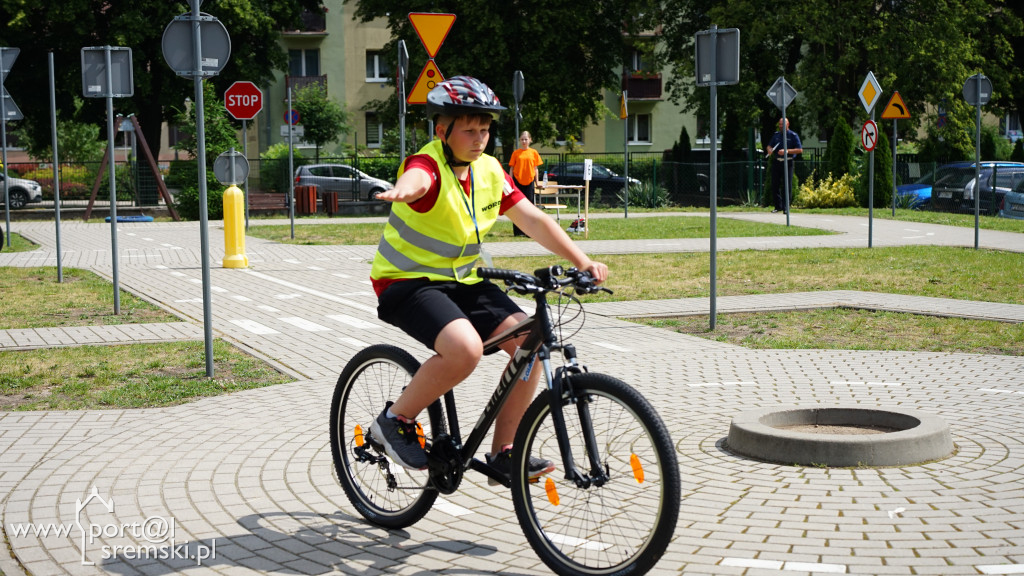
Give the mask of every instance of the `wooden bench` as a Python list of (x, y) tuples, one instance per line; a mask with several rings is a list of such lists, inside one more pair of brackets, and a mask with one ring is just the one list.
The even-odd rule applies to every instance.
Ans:
[(288, 209), (286, 193), (258, 193), (252, 192), (248, 195), (249, 211), (280, 211)]

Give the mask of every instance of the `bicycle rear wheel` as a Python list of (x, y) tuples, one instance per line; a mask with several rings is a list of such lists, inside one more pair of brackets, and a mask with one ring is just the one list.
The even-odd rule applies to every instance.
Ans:
[[(573, 394), (562, 402), (574, 462), (582, 472), (594, 475), (586, 449), (580, 410), (589, 411), (601, 465), (608, 479), (604, 484), (581, 487), (566, 478), (547, 394), (541, 394), (528, 409), (518, 429), (513, 454), (512, 498), (519, 521), (531, 546), (548, 567), (562, 576), (627, 575), (646, 574), (662, 556), (674, 533), (680, 505), (680, 477), (674, 447), (664, 424), (646, 399), (626, 383), (605, 375), (590, 373), (570, 376)], [(560, 469), (531, 484), (523, 471), (530, 455), (552, 460)]]
[[(375, 345), (360, 351), (349, 361), (338, 380), (332, 402), (330, 420), (330, 438), (333, 458), (339, 481), (352, 504), (367, 520), (386, 528), (404, 528), (421, 519), (430, 509), (437, 497), (437, 491), (429, 487), (427, 471), (408, 470), (389, 458), (383, 450), (375, 447), (370, 435), (370, 426), (384, 408), (386, 401), (396, 399), (419, 367), (419, 362), (404, 350), (390, 345)], [(428, 410), (426, 421), (421, 423), (428, 440), (444, 430), (440, 404), (435, 402)]]

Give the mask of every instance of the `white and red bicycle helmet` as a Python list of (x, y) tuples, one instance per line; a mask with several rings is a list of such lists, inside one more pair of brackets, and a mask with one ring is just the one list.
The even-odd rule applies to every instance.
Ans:
[(477, 113), (490, 114), (494, 120), (498, 119), (502, 111), (506, 110), (492, 90), (484, 83), (474, 78), (467, 76), (455, 76), (439, 83), (429, 91), (426, 100), (426, 110), (428, 119), (433, 119), (438, 115), (458, 116)]

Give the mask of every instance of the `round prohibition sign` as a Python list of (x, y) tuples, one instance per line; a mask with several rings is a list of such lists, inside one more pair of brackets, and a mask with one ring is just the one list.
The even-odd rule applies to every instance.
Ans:
[(862, 127), (861, 136), (862, 145), (866, 151), (872, 151), (875, 149), (878, 139), (878, 129), (876, 123), (871, 120), (867, 120)]

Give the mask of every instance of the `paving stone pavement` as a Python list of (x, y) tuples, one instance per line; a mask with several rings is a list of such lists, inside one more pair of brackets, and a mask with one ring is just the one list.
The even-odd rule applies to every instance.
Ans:
[[(458, 493), (444, 497), (424, 519), (406, 530), (388, 532), (364, 522), (349, 504), (334, 477), (326, 429), (333, 384), (349, 356), (369, 343), (392, 342), (426, 358), (420, 345), (376, 319), (374, 297), (367, 279), (373, 247), (286, 246), (247, 237), (248, 270), (220, 269), (224, 249), (221, 223), (210, 225), (212, 332), (254, 352), (295, 378), (295, 382), (162, 409), (0, 413), (0, 572), (7, 574), (462, 574), (549, 575), (520, 532), (508, 493), (469, 473)], [(657, 406), (676, 443), (684, 486), (681, 515), (672, 544), (652, 574), (774, 575), (825, 574), (1024, 574), (1024, 436), (1021, 432), (1024, 358), (927, 352), (795, 350), (755, 351), (621, 321), (620, 316), (708, 313), (707, 299), (587, 305), (587, 324), (574, 340), (585, 365), (632, 383)], [(948, 422), (958, 451), (946, 460), (914, 466), (876, 469), (836, 469), (766, 464), (735, 456), (722, 448), (731, 417), (744, 409), (837, 403), (923, 410)], [(119, 224), (119, 281), (122, 287), (177, 314), (182, 322), (88, 329), (0, 331), (0, 350), (97, 342), (203, 338), (203, 308), (198, 225), (194, 223)], [(718, 299), (718, 311), (788, 307), (853, 306), (1023, 321), (1022, 306), (843, 291)], [(769, 249), (804, 246), (867, 246), (866, 219), (793, 214), (793, 224), (831, 228), (839, 234), (788, 238), (719, 239), (718, 249)], [(66, 221), (62, 227), (63, 263), (111, 277), (110, 226)], [(973, 246), (973, 230), (874, 220), (872, 245), (925, 244)], [(32, 253), (0, 253), (0, 266), (55, 266), (53, 223), (14, 223), (12, 229), (43, 246)], [(502, 361), (490, 356), (456, 394), (464, 415), (484, 405)], [(708, 250), (708, 240), (615, 242), (581, 241), (591, 253)], [(115, 546), (176, 543), (171, 549), (207, 559), (129, 558)], [(981, 231), (981, 247), (1024, 251), (1023, 235)], [(494, 254), (545, 253), (532, 244), (508, 243), (490, 247)], [(728, 214), (728, 217), (784, 222), (780, 214)]]

